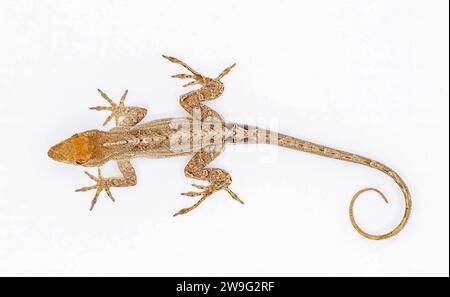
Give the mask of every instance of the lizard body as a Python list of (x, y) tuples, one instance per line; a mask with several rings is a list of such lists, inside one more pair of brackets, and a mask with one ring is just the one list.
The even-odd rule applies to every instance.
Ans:
[[(409, 191), (405, 183), (397, 173), (383, 164), (365, 157), (251, 126), (226, 122), (216, 111), (205, 105), (204, 101), (213, 100), (220, 96), (225, 89), (221, 80), (235, 65), (228, 67), (217, 78), (211, 78), (201, 75), (183, 62), (175, 58), (164, 56), (167, 60), (181, 65), (191, 72), (191, 74), (179, 74), (172, 77), (184, 79), (189, 78), (194, 80), (184, 86), (200, 84), (201, 88), (180, 96), (180, 105), (192, 116), (184, 118), (166, 118), (139, 124), (148, 111), (140, 107), (130, 107), (123, 105), (128, 91), (123, 94), (118, 105), (99, 89), (102, 97), (109, 102), (110, 107), (100, 106), (90, 108), (96, 110), (106, 110), (111, 112), (104, 125), (114, 118), (117, 126), (109, 131), (91, 130), (76, 134), (50, 148), (48, 155), (54, 160), (87, 167), (98, 167), (98, 176), (85, 172), (97, 184), (77, 189), (77, 191), (97, 190), (90, 206), (92, 210), (102, 190), (114, 201), (110, 188), (132, 186), (137, 183), (136, 173), (129, 160), (135, 158), (162, 158), (186, 155), (192, 155), (192, 159), (187, 164), (184, 171), (187, 177), (210, 182), (206, 186), (193, 184), (200, 192), (193, 191), (181, 194), (189, 197), (201, 197), (193, 206), (179, 210), (174, 216), (184, 214), (196, 208), (216, 191), (225, 190), (238, 202), (243, 203), (229, 187), (231, 183), (231, 175), (222, 168), (212, 168), (208, 165), (221, 153), (226, 144), (257, 143), (269, 143), (292, 149), (359, 164), (374, 168), (390, 176), (400, 188), (404, 196), (405, 210), (402, 220), (392, 231), (381, 235), (375, 235), (365, 232), (357, 225), (353, 213), (353, 206), (359, 195), (367, 191), (375, 191), (388, 203), (383, 193), (373, 188), (366, 188), (356, 193), (351, 201), (349, 211), (351, 223), (358, 232), (367, 238), (376, 240), (389, 238), (400, 232), (407, 223), (411, 209), (411, 200)], [(104, 178), (99, 167), (111, 160), (116, 161), (123, 177), (115, 178)], [(125, 119), (119, 121), (120, 116)]]

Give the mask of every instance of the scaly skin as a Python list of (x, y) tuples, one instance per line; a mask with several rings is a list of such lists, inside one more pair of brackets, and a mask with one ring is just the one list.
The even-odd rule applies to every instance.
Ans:
[[(184, 155), (193, 155), (184, 170), (186, 177), (208, 182), (206, 186), (194, 184), (192, 186), (202, 191), (191, 191), (181, 194), (191, 197), (201, 197), (193, 206), (179, 210), (174, 216), (185, 214), (196, 208), (214, 193), (221, 190), (228, 192), (233, 199), (243, 204), (242, 200), (229, 188), (232, 181), (230, 174), (223, 169), (208, 166), (222, 151), (225, 144), (269, 143), (292, 149), (359, 164), (374, 168), (390, 176), (400, 188), (404, 196), (405, 204), (405, 211), (400, 224), (387, 234), (375, 235), (367, 233), (358, 226), (353, 216), (353, 206), (359, 195), (367, 191), (375, 191), (388, 203), (383, 193), (373, 188), (366, 188), (356, 193), (351, 201), (349, 211), (351, 223), (358, 232), (366, 238), (377, 240), (389, 238), (399, 233), (407, 223), (411, 210), (411, 200), (409, 190), (399, 175), (385, 165), (367, 158), (255, 127), (225, 122), (221, 115), (203, 103), (215, 99), (223, 93), (224, 86), (221, 80), (235, 65), (228, 67), (216, 78), (210, 78), (200, 74), (183, 62), (173, 57), (162, 56), (170, 61), (186, 68), (192, 74), (179, 74), (172, 77), (193, 80), (187, 86), (199, 84), (200, 88), (180, 96), (180, 104), (191, 116), (184, 118), (169, 118), (156, 120), (143, 124), (139, 124), (148, 111), (140, 107), (129, 107), (124, 104), (128, 92), (125, 91), (118, 105), (99, 89), (100, 94), (111, 106), (97, 106), (90, 109), (101, 111), (105, 110), (111, 112), (103, 125), (114, 119), (117, 126), (109, 131), (92, 130), (78, 133), (50, 148), (48, 155), (54, 160), (87, 167), (98, 167), (98, 176), (85, 172), (96, 184), (75, 190), (77, 191), (97, 190), (90, 206), (92, 210), (102, 190), (114, 201), (110, 188), (134, 186), (138, 181), (130, 160), (138, 157), (155, 158), (163, 158)], [(100, 167), (111, 159), (116, 161), (123, 177), (113, 178), (106, 178), (101, 175)]]

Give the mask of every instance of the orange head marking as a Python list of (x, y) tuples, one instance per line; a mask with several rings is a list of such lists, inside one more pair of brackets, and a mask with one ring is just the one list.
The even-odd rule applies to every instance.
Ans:
[(95, 131), (88, 131), (76, 134), (69, 138), (57, 144), (50, 148), (48, 152), (49, 157), (57, 161), (72, 164), (88, 166), (94, 166), (103, 160), (98, 159), (98, 147), (99, 139), (101, 132), (93, 130)]

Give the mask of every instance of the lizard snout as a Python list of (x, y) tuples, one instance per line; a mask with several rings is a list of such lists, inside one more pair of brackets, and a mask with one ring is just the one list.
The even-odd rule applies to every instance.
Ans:
[(61, 161), (63, 160), (63, 156), (60, 152), (59, 153), (61, 144), (59, 144), (52, 146), (48, 151), (48, 156), (52, 159), (56, 160), (57, 161)]

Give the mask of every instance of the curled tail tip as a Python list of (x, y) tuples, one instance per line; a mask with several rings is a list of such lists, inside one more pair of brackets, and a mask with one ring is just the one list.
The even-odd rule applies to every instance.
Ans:
[(385, 195), (379, 190), (375, 188), (366, 188), (357, 192), (353, 197), (350, 204), (349, 209), (349, 214), (350, 220), (353, 226), (358, 233), (363, 236), (369, 239), (374, 240), (382, 240), (390, 238), (398, 234), (405, 226), (409, 218), (411, 207), (411, 203), (409, 195), (405, 195), (405, 211), (403, 217), (401, 221), (394, 229), (387, 233), (378, 235), (371, 234), (364, 231), (357, 223), (354, 217), (354, 211), (353, 213), (354, 204), (357, 199), (361, 194), (369, 191), (373, 191), (379, 194), (384, 201), (389, 205), (389, 202)]

